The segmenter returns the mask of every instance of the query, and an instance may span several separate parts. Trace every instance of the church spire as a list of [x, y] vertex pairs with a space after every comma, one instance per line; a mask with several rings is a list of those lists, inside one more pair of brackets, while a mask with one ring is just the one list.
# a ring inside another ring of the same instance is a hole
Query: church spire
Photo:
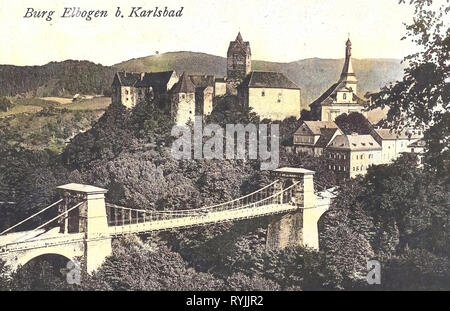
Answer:
[[341, 75], [341, 82], [344, 82], [346, 87], [350, 87], [356, 93], [357, 80], [353, 69], [351, 56], [352, 44], [350, 40], [350, 38], [348, 38], [347, 42], [346, 40], [345, 60]]
[[239, 31], [235, 41], [242, 43], [243, 41], [243, 39], [241, 35], [240, 31]]

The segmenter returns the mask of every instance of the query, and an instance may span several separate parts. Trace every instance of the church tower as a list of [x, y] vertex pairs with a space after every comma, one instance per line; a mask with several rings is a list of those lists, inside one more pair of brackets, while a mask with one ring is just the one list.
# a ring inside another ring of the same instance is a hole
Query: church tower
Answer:
[[357, 91], [357, 79], [352, 66], [351, 54], [352, 46], [350, 39], [348, 39], [346, 43], [345, 60], [343, 68], [340, 79], [348, 89], [350, 87], [355, 95]]
[[245, 42], [242, 37], [240, 31], [235, 40], [230, 42], [227, 54], [227, 89], [235, 89], [240, 82], [251, 72], [251, 51], [249, 42]]

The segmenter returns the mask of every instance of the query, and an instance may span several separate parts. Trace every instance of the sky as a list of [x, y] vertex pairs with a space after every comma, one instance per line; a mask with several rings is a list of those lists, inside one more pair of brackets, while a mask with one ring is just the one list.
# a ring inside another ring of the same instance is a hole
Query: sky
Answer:
[[[408, 5], [399, 5], [397, 0], [215, 0], [26, 0], [0, 0], [0, 64], [27, 65], [42, 65], [52, 61], [60, 61], [68, 59], [88, 60], [105, 65], [111, 65], [130, 59], [152, 55], [158, 52], [188, 51], [201, 52], [225, 57], [229, 42], [235, 38], [239, 30], [245, 41], [251, 41], [252, 59], [281, 62], [288, 62], [308, 58], [344, 58], [344, 45], [349, 33], [353, 46], [353, 58], [395, 58], [400, 59], [409, 54], [414, 47], [410, 42], [400, 40], [405, 34], [404, 22], [412, 21], [413, 9]], [[128, 17], [132, 7], [140, 7], [149, 10], [156, 6], [179, 10], [183, 6], [183, 16], [178, 18]], [[78, 7], [82, 10], [108, 10], [108, 17], [87, 21], [81, 18], [60, 18], [65, 7]], [[41, 18], [23, 18], [28, 8], [32, 8], [36, 11], [55, 10], [51, 21]], [[114, 17], [117, 7], [121, 8], [124, 18]]]

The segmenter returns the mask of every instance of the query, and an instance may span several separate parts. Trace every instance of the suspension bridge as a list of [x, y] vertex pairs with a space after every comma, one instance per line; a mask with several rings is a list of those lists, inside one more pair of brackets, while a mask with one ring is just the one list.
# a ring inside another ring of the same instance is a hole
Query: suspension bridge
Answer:
[[[281, 248], [294, 244], [302, 245], [318, 249], [318, 234], [317, 223], [321, 215], [327, 210], [334, 195], [332, 188], [316, 194], [314, 188], [313, 171], [299, 168], [283, 168], [273, 171], [274, 182], [254, 192], [228, 202], [194, 209], [167, 211], [158, 211], [125, 207], [105, 202], [106, 189], [80, 184], [69, 184], [58, 187], [62, 194], [62, 198], [50, 205], [0, 233], [0, 257], [14, 269], [41, 255], [54, 254], [63, 256], [70, 260], [82, 261], [88, 273], [97, 269], [107, 256], [111, 255], [111, 240], [117, 237], [132, 234], [143, 234], [160, 231], [193, 227], [218, 223], [242, 220], [271, 215], [272, 219], [268, 229], [267, 248]], [[58, 214], [32, 230], [24, 231], [14, 231], [24, 224], [52, 209], [57, 209]]]

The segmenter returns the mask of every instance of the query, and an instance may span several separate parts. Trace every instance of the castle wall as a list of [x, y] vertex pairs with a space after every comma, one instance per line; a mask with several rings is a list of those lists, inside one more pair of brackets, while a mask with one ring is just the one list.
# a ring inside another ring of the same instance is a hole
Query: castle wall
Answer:
[[[296, 89], [258, 88], [250, 88], [248, 91], [248, 106], [253, 108], [253, 112], [257, 113], [262, 118], [269, 118], [273, 120], [282, 120], [293, 116], [299, 119], [300, 115], [300, 90]], [[243, 96], [245, 101], [245, 89], [241, 96]]]
[[251, 68], [251, 60], [250, 55], [244, 52], [238, 53], [237, 51], [227, 55], [227, 79], [244, 79], [246, 75], [250, 74]]
[[221, 96], [226, 95], [226, 83], [224, 82], [215, 82], [215, 88], [214, 95], [217, 96]]
[[181, 125], [185, 125], [189, 120], [194, 121], [195, 111], [195, 93], [178, 93], [171, 96], [171, 114], [173, 119], [176, 124]]

